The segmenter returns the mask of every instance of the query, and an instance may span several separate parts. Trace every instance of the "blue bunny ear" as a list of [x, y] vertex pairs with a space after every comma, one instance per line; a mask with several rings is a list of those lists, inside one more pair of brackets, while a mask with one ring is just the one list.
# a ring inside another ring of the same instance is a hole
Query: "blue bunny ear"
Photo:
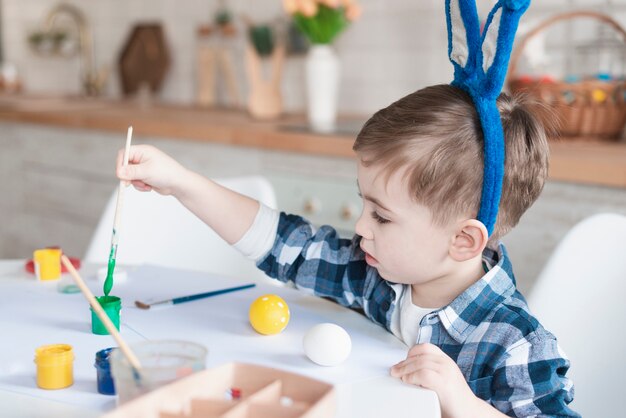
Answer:
[[478, 16], [474, 0], [446, 0], [446, 14], [448, 34], [448, 55], [455, 68], [455, 83], [461, 85], [474, 72], [480, 53], [480, 48], [481, 40]]
[[502, 6], [496, 5], [491, 11], [486, 24], [483, 38], [482, 47], [483, 60], [482, 64], [484, 73], [487, 73], [489, 68], [491, 67], [494, 61], [497, 49], [501, 22], [502, 10]]
[[496, 98], [500, 94], [506, 75], [510, 56], [515, 36], [520, 18], [529, 6], [531, 0], [500, 0], [491, 11], [486, 22], [482, 43], [482, 67], [485, 74], [485, 82], [482, 88], [483, 94]]
[[475, 0], [446, 0], [446, 14], [448, 33], [448, 53], [455, 70], [452, 84], [468, 92], [472, 98], [482, 127], [484, 142], [484, 161], [483, 181], [480, 206], [477, 217], [486, 227], [490, 235], [493, 231], [497, 217], [504, 175], [505, 153], [505, 140], [500, 117], [496, 102], [504, 82], [515, 33], [521, 16], [529, 6], [531, 0], [499, 0], [489, 14], [483, 35], [481, 36]]
[[459, 0], [446, 0], [447, 12], [446, 14], [447, 18], [448, 35], [449, 47], [449, 57], [452, 62], [457, 64], [461, 67], [465, 67], [467, 63], [469, 55], [467, 32], [461, 14]]

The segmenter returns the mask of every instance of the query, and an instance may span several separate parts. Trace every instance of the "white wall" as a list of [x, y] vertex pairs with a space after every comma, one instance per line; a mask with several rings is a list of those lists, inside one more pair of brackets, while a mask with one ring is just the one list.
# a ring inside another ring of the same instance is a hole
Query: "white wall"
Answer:
[[[452, 75], [452, 68], [445, 55], [447, 50], [443, 0], [360, 0], [364, 10], [363, 16], [340, 37], [336, 44], [343, 66], [343, 78], [341, 86], [340, 111], [367, 115], [418, 88], [431, 84], [450, 82]], [[209, 22], [217, 5], [217, 0], [62, 0], [80, 7], [86, 14], [93, 30], [98, 65], [106, 65], [112, 68], [112, 77], [107, 86], [106, 95], [115, 97], [120, 95], [116, 64], [122, 46], [130, 32], [131, 26], [140, 21], [159, 21], [163, 23], [172, 54], [173, 61], [160, 98], [171, 102], [190, 103], [194, 101], [196, 84], [195, 55], [196, 42], [195, 31], [198, 25]], [[41, 58], [32, 53], [26, 42], [27, 34], [38, 26], [46, 14], [59, 0], [3, 0], [2, 23], [5, 61], [16, 64], [29, 92], [79, 93], [79, 66], [77, 58]], [[289, 58], [284, 76], [283, 87], [286, 108], [293, 111], [304, 110], [303, 58]], [[244, 13], [258, 21], [270, 20], [283, 14], [281, 0], [232, 0], [228, 3], [236, 15]], [[573, 7], [601, 7], [607, 0], [534, 0], [525, 22]], [[235, 46], [240, 85], [245, 89], [245, 78], [243, 72], [242, 41]], [[626, 26], [626, 0], [613, 0], [615, 16]], [[481, 10], [488, 9], [493, 0], [478, 0]]]

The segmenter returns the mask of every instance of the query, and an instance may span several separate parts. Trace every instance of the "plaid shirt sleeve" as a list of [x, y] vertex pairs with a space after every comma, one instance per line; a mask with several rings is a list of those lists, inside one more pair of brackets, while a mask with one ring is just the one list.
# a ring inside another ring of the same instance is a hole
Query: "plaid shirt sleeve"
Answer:
[[323, 226], [318, 229], [302, 218], [298, 216], [281, 213], [275, 242], [268, 254], [257, 262], [257, 266], [269, 276], [284, 282], [294, 282], [297, 288], [311, 291], [314, 295], [332, 298], [343, 306], [360, 309], [364, 304], [363, 298], [366, 282], [366, 263], [363, 262], [364, 256], [359, 247], [359, 238], [348, 239], [340, 238], [332, 227]]
[[580, 417], [580, 415], [570, 409], [568, 405], [573, 399], [574, 392], [572, 381], [565, 375], [571, 364], [560, 349], [553, 335], [541, 329], [508, 348], [499, 367], [494, 371], [491, 386], [491, 402], [496, 408], [510, 416], [521, 417]]

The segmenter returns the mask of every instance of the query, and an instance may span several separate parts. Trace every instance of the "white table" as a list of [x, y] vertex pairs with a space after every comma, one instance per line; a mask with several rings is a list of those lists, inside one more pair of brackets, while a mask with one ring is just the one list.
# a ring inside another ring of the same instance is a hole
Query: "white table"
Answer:
[[[337, 417], [440, 417], [438, 398], [434, 392], [408, 385], [388, 376], [388, 367], [405, 358], [407, 347], [385, 330], [361, 315], [338, 305], [291, 288], [260, 283], [255, 288], [159, 309], [141, 310], [134, 307], [134, 299], [161, 299], [238, 285], [237, 281], [209, 275], [205, 273], [182, 272], [153, 266], [128, 268], [128, 280], [115, 283], [112, 293], [122, 298], [121, 334], [130, 343], [151, 339], [180, 339], [198, 342], [208, 347], [207, 368], [230, 361], [250, 362], [289, 370], [333, 383], [338, 391]], [[99, 336], [91, 333], [89, 305], [81, 294], [64, 294], [57, 292], [57, 282], [40, 282], [24, 271], [24, 260], [0, 260], [0, 333], [0, 415], [10, 417], [95, 417], [115, 407], [115, 397], [97, 394], [94, 357], [97, 350], [116, 345], [110, 336]], [[304, 334], [311, 326], [322, 322], [334, 322], [345, 328], [353, 339], [352, 353], [346, 362], [336, 367], [317, 366], [304, 356], [301, 342]], [[74, 385], [66, 389], [51, 391], [37, 388], [35, 378], [34, 351], [39, 345], [65, 343], [72, 345], [75, 353], [74, 372]], [[261, 336], [253, 331], [247, 320], [248, 308], [253, 299], [267, 293], [279, 294], [288, 303], [291, 313], [290, 323], [282, 333], [274, 336]], [[96, 296], [102, 294], [102, 283], [94, 276], [98, 266], [86, 265], [79, 271]]]

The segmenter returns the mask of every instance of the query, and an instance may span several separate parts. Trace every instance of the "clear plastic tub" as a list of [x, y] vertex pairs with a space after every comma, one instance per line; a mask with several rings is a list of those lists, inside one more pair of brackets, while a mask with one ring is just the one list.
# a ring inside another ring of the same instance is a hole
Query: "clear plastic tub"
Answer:
[[130, 347], [137, 357], [141, 365], [141, 372], [137, 375], [123, 353], [118, 349], [113, 350], [110, 361], [115, 386], [118, 396], [118, 404], [124, 403], [140, 395], [201, 370], [205, 369], [208, 350], [203, 346], [194, 342], [171, 340], [154, 340], [134, 344]]

